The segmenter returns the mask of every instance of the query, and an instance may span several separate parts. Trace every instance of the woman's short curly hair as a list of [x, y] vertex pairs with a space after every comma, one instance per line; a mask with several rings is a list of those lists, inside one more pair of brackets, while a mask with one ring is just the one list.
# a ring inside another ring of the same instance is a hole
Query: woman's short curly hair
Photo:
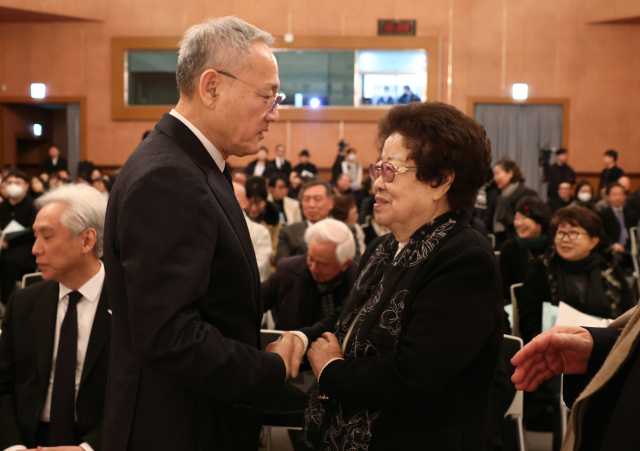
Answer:
[[440, 186], [452, 172], [456, 175], [448, 193], [448, 202], [453, 210], [469, 210], [474, 206], [479, 188], [485, 184], [491, 170], [491, 145], [483, 126], [454, 107], [440, 102], [415, 102], [392, 108], [379, 122], [378, 142], [381, 148], [389, 136], [398, 132], [403, 138], [403, 145], [410, 151], [407, 160], [412, 160], [418, 168], [417, 179], [424, 182], [429, 182], [434, 187]]

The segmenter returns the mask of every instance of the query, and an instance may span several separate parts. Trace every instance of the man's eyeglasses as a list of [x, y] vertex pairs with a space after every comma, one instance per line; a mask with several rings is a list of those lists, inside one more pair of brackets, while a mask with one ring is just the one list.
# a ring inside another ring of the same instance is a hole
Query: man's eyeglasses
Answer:
[[267, 114], [271, 114], [284, 99], [286, 96], [283, 94], [278, 94], [274, 95], [245, 81], [238, 78], [237, 77], [223, 71], [216, 71], [221, 74], [229, 77], [244, 83], [264, 93], [269, 97], [276, 97], [272, 105]]
[[411, 169], [418, 169], [418, 167], [396, 167], [391, 164], [387, 162], [382, 162], [379, 167], [377, 164], [371, 164], [369, 168], [369, 173], [372, 180], [374, 183], [381, 175], [384, 182], [389, 183], [393, 182], [395, 174], [401, 174], [407, 172]]
[[566, 237], [568, 237], [570, 241], [574, 241], [577, 240], [580, 235], [587, 235], [587, 234], [577, 231], [564, 232], [562, 231], [557, 231], [555, 237], [556, 240], [561, 241]]

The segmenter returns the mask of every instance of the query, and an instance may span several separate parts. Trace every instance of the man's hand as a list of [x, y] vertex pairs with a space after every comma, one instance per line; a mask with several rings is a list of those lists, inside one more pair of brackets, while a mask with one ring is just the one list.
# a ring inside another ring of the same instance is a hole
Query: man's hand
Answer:
[[616, 243], [612, 245], [612, 247], [613, 251], [619, 253], [623, 253], [625, 252], [625, 248], [621, 245], [618, 243]]
[[70, 446], [48, 447], [44, 447], [38, 446], [37, 450], [32, 450], [35, 451], [85, 451], [82, 447], [78, 446]]
[[9, 246], [8, 242], [5, 240], [3, 240], [1, 245], [1, 249], [7, 249]]
[[320, 373], [329, 360], [336, 358], [343, 358], [344, 356], [342, 349], [336, 336], [331, 333], [325, 332], [321, 338], [319, 338], [312, 344], [307, 352], [307, 357], [311, 364], [315, 376], [318, 377]]
[[590, 333], [585, 328], [570, 326], [555, 326], [536, 337], [512, 358], [511, 363], [517, 367], [511, 379], [518, 390], [533, 391], [543, 382], [554, 375], [565, 374], [582, 374], [586, 372], [589, 358], [593, 349], [594, 342]]
[[[295, 346], [294, 341], [295, 336], [290, 333], [283, 333], [277, 341], [271, 343], [267, 346], [266, 351], [278, 354], [284, 361], [286, 368], [286, 376], [285, 380], [291, 376], [292, 368], [292, 358]], [[296, 368], [296, 375], [299, 365], [299, 359]], [[297, 339], [301, 342], [303, 340]]]

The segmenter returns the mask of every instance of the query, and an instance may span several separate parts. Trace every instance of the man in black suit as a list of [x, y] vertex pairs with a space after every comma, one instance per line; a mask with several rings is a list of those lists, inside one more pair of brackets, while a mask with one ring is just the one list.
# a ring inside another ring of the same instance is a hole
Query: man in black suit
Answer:
[[355, 253], [355, 241], [353, 234], [343, 222], [331, 219], [326, 219], [311, 226], [305, 233], [305, 240], [308, 244], [308, 254], [290, 257], [280, 260], [273, 275], [261, 284], [265, 309], [272, 309], [276, 330], [294, 330], [310, 326], [330, 315], [339, 307], [347, 296], [357, 276], [358, 266], [353, 260]]
[[544, 169], [544, 175], [548, 183], [547, 188], [547, 195], [549, 200], [555, 199], [559, 199], [559, 188], [562, 183], [568, 183], [572, 186], [575, 182], [575, 171], [567, 164], [568, 154], [567, 149], [561, 148], [555, 152], [556, 158], [556, 162], [551, 165], [545, 162]]
[[612, 183], [606, 189], [607, 200], [609, 204], [607, 208], [598, 213], [603, 223], [605, 236], [604, 241], [607, 245], [611, 245], [619, 260], [625, 267], [631, 267], [632, 263], [630, 254], [631, 246], [630, 228], [637, 226], [640, 218], [635, 211], [625, 206], [626, 194], [624, 187], [617, 183]]
[[260, 148], [257, 154], [257, 158], [248, 164], [244, 171], [247, 176], [250, 177], [254, 176], [267, 178], [276, 172], [275, 168], [272, 162], [268, 161], [268, 149], [264, 146]]
[[276, 158], [271, 162], [273, 167], [275, 167], [275, 173], [279, 172], [285, 174], [288, 178], [292, 171], [292, 167], [290, 162], [286, 160], [286, 147], [282, 144], [278, 144], [275, 149], [276, 154]]
[[240, 157], [257, 153], [270, 123], [278, 120], [279, 86], [277, 62], [269, 47], [273, 37], [236, 17], [209, 20], [188, 30], [180, 44], [177, 71], [180, 100], [174, 110], [164, 115], [150, 135], [139, 146], [124, 165], [110, 194], [105, 230], [105, 264], [113, 311], [112, 351], [104, 425], [103, 451], [176, 450], [257, 450], [261, 425], [260, 408], [283, 384], [290, 374], [295, 375], [305, 346], [302, 340], [289, 333], [267, 348], [270, 352], [260, 352], [260, 326], [263, 312], [258, 268], [246, 221], [236, 199], [225, 159], [231, 155]]
[[49, 157], [43, 164], [42, 168], [42, 172], [49, 174], [52, 172], [67, 171], [68, 169], [67, 164], [67, 160], [60, 156], [60, 150], [56, 145], [52, 145], [49, 149]]
[[33, 227], [36, 239], [33, 250], [44, 281], [15, 292], [12, 296], [3, 319], [0, 340], [0, 449], [13, 451], [41, 446], [67, 450], [88, 451], [101, 449], [103, 412], [108, 370], [111, 328], [108, 293], [104, 286], [105, 270], [101, 260], [106, 199], [90, 186], [62, 186], [42, 196], [36, 203], [41, 207]]
[[601, 177], [598, 192], [601, 196], [603, 194], [603, 190], [605, 190], [609, 184], [613, 183], [618, 181], [620, 177], [624, 176], [624, 171], [620, 168], [617, 165], [618, 152], [612, 149], [609, 149], [604, 154], [603, 161], [605, 165], [605, 169], [602, 170]]
[[314, 164], [310, 162], [310, 155], [309, 151], [305, 149], [300, 152], [299, 157], [300, 163], [292, 170], [294, 171], [304, 178], [308, 178], [308, 179], [317, 177], [318, 173], [318, 169]]
[[334, 203], [333, 198], [333, 191], [330, 185], [326, 182], [319, 180], [313, 180], [303, 185], [301, 189], [300, 196], [303, 214], [306, 219], [300, 222], [282, 228], [279, 233], [277, 245], [277, 250], [275, 258], [275, 265], [280, 259], [292, 256], [306, 254], [307, 250], [307, 244], [304, 238], [306, 230], [310, 225], [327, 218], [333, 208]]

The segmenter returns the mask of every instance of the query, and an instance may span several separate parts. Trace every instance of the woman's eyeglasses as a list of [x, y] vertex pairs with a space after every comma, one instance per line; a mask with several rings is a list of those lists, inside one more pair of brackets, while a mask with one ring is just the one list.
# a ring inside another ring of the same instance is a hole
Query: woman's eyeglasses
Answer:
[[573, 241], [577, 240], [580, 235], [588, 235], [586, 234], [581, 232], [575, 231], [565, 232], [561, 231], [557, 231], [555, 237], [556, 240], [561, 241], [566, 237], [568, 237], [570, 241]]
[[387, 162], [384, 162], [379, 165], [375, 164], [371, 164], [369, 168], [369, 173], [372, 180], [374, 183], [381, 175], [384, 182], [389, 183], [393, 182], [395, 174], [401, 174], [407, 172], [411, 169], [418, 169], [418, 167], [396, 167], [391, 164]]
[[272, 105], [267, 114], [271, 114], [284, 99], [286, 96], [283, 94], [278, 94], [274, 95], [247, 82], [238, 78], [237, 77], [223, 71], [216, 71], [221, 74], [229, 77], [244, 83], [264, 93], [270, 97], [275, 97], [274, 101]]

